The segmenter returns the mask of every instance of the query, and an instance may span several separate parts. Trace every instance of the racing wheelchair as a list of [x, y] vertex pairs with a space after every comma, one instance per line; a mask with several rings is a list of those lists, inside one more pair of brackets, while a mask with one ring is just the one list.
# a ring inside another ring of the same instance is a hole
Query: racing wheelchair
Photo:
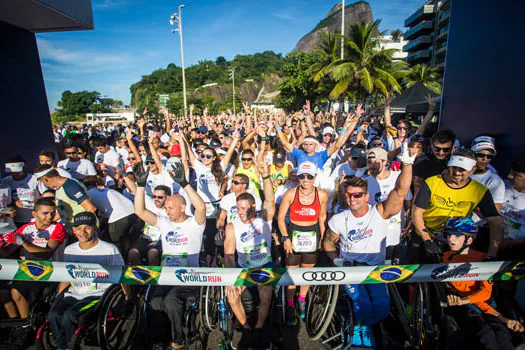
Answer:
[[[130, 310], [126, 313], [124, 306], [125, 304], [125, 298], [120, 285], [113, 285], [104, 292], [103, 296], [81, 309], [81, 314], [79, 324], [70, 342], [69, 348], [73, 350], [82, 349], [80, 348], [96, 346], [102, 349], [111, 350], [129, 349], [133, 343], [140, 322], [141, 314], [139, 301], [135, 299]], [[38, 350], [56, 349], [55, 340], [48, 320], [37, 330], [35, 345]], [[63, 297], [63, 293], [56, 298], [55, 303]]]

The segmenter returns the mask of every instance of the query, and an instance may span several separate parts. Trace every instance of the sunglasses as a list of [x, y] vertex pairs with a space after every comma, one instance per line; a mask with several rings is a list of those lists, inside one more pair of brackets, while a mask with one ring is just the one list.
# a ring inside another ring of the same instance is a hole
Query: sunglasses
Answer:
[[70, 155], [80, 153], [78, 152], [65, 152], [66, 155]]
[[157, 196], [153, 195], [152, 198], [155, 199], [163, 199], [167, 196]]
[[330, 137], [333, 135], [329, 134], [323, 134], [323, 137]]
[[447, 153], [451, 152], [452, 148], [450, 147], [440, 148], [442, 147], [437, 147], [433, 145], [432, 146], [432, 150], [433, 148], [434, 152], [438, 153], [443, 152], [443, 153]]
[[372, 142], [371, 145], [373, 147], [382, 147], [383, 145], [383, 143], [381, 142]]
[[254, 159], [252, 158], [241, 158], [243, 162], [244, 161], [251, 161]]
[[136, 158], [134, 157], [128, 157], [129, 160], [136, 160]]
[[408, 127], [404, 126], [405, 127], [401, 126], [398, 126], [397, 129], [400, 130], [408, 130]]
[[214, 155], [208, 154], [201, 154], [201, 156], [200, 154], [201, 158], [211, 159], [213, 156]]
[[487, 154], [479, 152], [477, 152], [475, 153], [477, 158], [482, 158], [493, 159], [494, 157], [494, 155], [492, 154]]
[[359, 192], [351, 193], [345, 192], [345, 194], [346, 198], [351, 199], [349, 198], [353, 198], [355, 199], [363, 197], [366, 193], [367, 192]]
[[151, 165], [156, 163], [153, 161], [148, 161], [144, 163], [147, 165]]
[[355, 161], [355, 160], [359, 160], [359, 157], [351, 157], [351, 159]]
[[370, 160], [374, 160], [377, 158], [374, 156], [370, 156], [366, 159], [370, 161]]
[[232, 180], [232, 183], [236, 185], [243, 184], [247, 184], [245, 183], [240, 181], [234, 180]]
[[309, 180], [313, 180], [315, 176], [314, 176], [310, 174], [303, 174], [296, 176], [299, 178], [297, 179], [303, 180], [307, 178]]

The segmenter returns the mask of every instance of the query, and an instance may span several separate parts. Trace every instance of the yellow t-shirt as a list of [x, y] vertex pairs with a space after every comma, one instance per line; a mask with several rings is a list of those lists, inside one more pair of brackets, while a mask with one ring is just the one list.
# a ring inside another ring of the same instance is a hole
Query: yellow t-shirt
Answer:
[[[270, 167], [270, 174], [272, 182], [276, 179], [280, 179], [283, 184], [289, 177], [289, 171], [288, 173], [289, 168], [288, 164], [285, 163], [282, 168], [283, 169], [278, 170], [276, 169], [275, 164], [271, 164]], [[279, 187], [280, 186], [275, 186], [274, 191]]]
[[251, 167], [247, 169], [242, 166], [242, 165], [237, 168], [236, 173], [237, 174], [243, 174], [247, 176], [250, 180], [251, 184], [249, 188], [251, 192], [255, 194], [260, 198], [259, 187], [259, 179], [255, 171], [254, 165], [250, 166]]
[[476, 181], [472, 180], [464, 187], [459, 189], [455, 189], [448, 186], [443, 179], [441, 174], [428, 178], [425, 181], [431, 193], [430, 202], [423, 215], [425, 226], [434, 231], [441, 232], [445, 223], [448, 218], [458, 216], [465, 216], [470, 217], [486, 193], [487, 187]]

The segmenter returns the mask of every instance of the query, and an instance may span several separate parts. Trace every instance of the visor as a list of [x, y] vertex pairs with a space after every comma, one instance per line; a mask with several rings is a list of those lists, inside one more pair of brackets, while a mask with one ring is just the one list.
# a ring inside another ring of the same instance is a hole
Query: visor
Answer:
[[473, 169], [477, 162], [477, 161], [472, 159], [461, 156], [452, 156], [448, 162], [447, 165], [449, 167], [454, 166], [459, 167], [465, 170], [470, 171]]
[[6, 163], [5, 165], [5, 169], [6, 173], [18, 172], [22, 172], [25, 164], [24, 162], [18, 162], [16, 163]]

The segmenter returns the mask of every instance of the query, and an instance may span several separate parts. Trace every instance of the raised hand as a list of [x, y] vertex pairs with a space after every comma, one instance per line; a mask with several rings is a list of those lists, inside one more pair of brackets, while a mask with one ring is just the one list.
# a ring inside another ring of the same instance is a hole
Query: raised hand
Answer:
[[356, 116], [359, 118], [363, 115], [364, 111], [362, 107], [362, 104], [358, 104], [355, 111]]
[[188, 184], [187, 179], [186, 181], [185, 170], [183, 165], [181, 162], [178, 162], [174, 163], [171, 170], [168, 170], [171, 177], [171, 178], [183, 188], [187, 186]]
[[429, 105], [429, 109], [433, 109], [435, 107], [436, 103], [436, 99], [434, 98], [429, 94], [428, 93], [425, 97], [426, 100]]
[[133, 170], [136, 178], [136, 182], [138, 187], [145, 187], [146, 181], [147, 183], [147, 178], [149, 174], [149, 168], [148, 171], [144, 170], [143, 164], [142, 162], [138, 162], [133, 166]]

